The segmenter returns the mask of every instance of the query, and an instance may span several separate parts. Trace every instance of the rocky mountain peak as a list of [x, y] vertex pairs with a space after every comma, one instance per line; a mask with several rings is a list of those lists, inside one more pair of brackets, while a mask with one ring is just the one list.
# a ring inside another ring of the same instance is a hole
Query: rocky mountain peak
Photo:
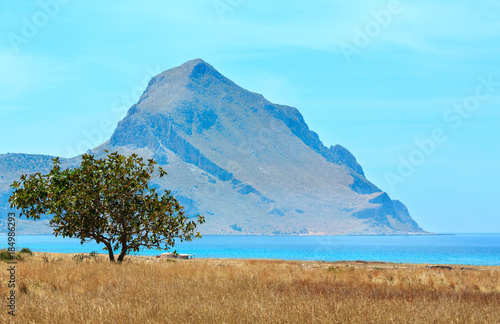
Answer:
[[152, 78], [149, 86], [160, 83], [178, 83], [186, 85], [190, 81], [197, 80], [201, 78], [208, 77], [212, 77], [217, 79], [224, 78], [215, 68], [206, 62], [201, 59], [195, 59], [187, 62], [179, 66], [165, 71]]
[[[172, 190], [191, 215], [199, 213], [208, 217], [202, 232], [216, 234], [374, 234], [423, 232], [411, 218], [403, 203], [394, 201], [366, 178], [362, 168], [352, 153], [340, 145], [325, 147], [318, 135], [310, 129], [299, 110], [293, 107], [271, 103], [259, 94], [251, 92], [235, 84], [202, 59], [195, 59], [159, 74], [152, 79], [139, 101], [130, 108], [126, 116], [118, 125], [110, 140], [91, 152], [102, 156], [104, 150], [118, 151], [124, 154], [137, 153], [144, 157], [155, 159], [170, 175], [154, 184], [157, 188]], [[12, 170], [41, 170], [41, 164], [32, 162], [30, 156], [22, 156], [13, 164], [11, 156], [0, 156], [0, 167], [14, 164]], [[24, 168], [22, 160], [30, 162]]]

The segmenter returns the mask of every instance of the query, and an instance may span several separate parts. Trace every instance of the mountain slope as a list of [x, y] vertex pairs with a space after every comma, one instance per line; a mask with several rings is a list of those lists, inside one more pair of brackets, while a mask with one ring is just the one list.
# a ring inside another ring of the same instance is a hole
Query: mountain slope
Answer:
[[208, 213], [207, 229], [212, 233], [231, 233], [237, 231], [248, 233], [357, 233], [422, 232], [415, 222], [409, 222], [409, 214], [364, 177], [363, 170], [351, 153], [339, 145], [328, 148], [323, 145], [316, 133], [310, 131], [299, 111], [291, 107], [273, 104], [260, 95], [241, 88], [225, 77], [204, 61], [198, 59], [164, 72], [153, 78], [138, 103], [131, 108], [110, 139], [100, 149], [118, 149], [126, 152], [140, 150], [164, 164], [172, 177], [177, 177], [171, 184], [180, 194], [196, 202], [200, 212]]
[[[15, 212], [18, 217], [18, 213], [10, 208], [8, 200], [12, 192], [10, 186], [14, 181], [18, 181], [22, 174], [26, 174], [38, 172], [44, 173], [48, 173], [52, 167], [53, 163], [52, 159], [56, 157], [51, 156], [30, 154], [17, 154], [10, 153], [6, 154], [0, 154], [0, 233], [7, 233], [7, 220], [9, 212]], [[16, 233], [49, 233], [51, 229], [47, 226], [48, 220], [43, 218], [36, 222], [18, 219], [16, 222]], [[63, 166], [69, 166], [66, 159], [64, 159]]]
[[316, 134], [310, 130], [299, 111], [295, 108], [271, 103], [261, 95], [243, 89], [225, 77], [204, 61], [197, 59], [159, 74], [152, 79], [137, 104], [131, 107], [108, 141], [92, 151], [95, 155], [104, 155], [103, 150], [119, 151], [126, 154], [136, 152], [143, 156], [157, 160], [170, 175], [154, 184], [159, 189], [171, 189], [191, 214], [202, 213], [208, 220], [201, 229], [203, 233], [222, 234], [374, 234], [419, 233], [425, 232], [413, 221], [403, 203], [393, 200], [365, 178], [363, 170], [351, 153], [340, 145], [326, 148]]

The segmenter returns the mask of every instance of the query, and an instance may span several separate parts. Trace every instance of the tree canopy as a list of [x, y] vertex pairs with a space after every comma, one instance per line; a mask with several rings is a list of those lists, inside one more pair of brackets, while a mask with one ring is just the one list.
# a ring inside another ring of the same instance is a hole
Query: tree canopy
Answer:
[[82, 156], [80, 168], [62, 168], [59, 158], [55, 158], [52, 170], [46, 176], [39, 173], [21, 176], [20, 181], [15, 181], [12, 185], [14, 191], [9, 200], [12, 208], [20, 209], [22, 215], [29, 219], [38, 220], [43, 215], [51, 215], [50, 225], [53, 229], [55, 236], [72, 237], [80, 238], [82, 244], [94, 240], [98, 243], [103, 243], [108, 252], [110, 261], [115, 261], [113, 250], [119, 250], [118, 263], [130, 252], [136, 252], [143, 248], [163, 249], [167, 250], [175, 245], [175, 238], [181, 241], [189, 241], [202, 235], [195, 231], [197, 225], [204, 223], [204, 217], [199, 215], [194, 220], [190, 220], [177, 200], [166, 190], [160, 195], [155, 188], [150, 188], [150, 183], [153, 178], [168, 175], [161, 167], [155, 168], [156, 162], [152, 159], [145, 161], [136, 154], [126, 156], [106, 151], [107, 155], [104, 159], [96, 159], [94, 155], [86, 154]]

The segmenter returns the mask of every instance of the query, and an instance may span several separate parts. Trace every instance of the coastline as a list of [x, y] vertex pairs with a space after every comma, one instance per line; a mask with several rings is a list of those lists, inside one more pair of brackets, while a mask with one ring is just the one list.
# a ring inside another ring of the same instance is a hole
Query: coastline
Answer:
[[[500, 235], [500, 233], [491, 232], [485, 233], [466, 232], [446, 233], [429, 232], [427, 233], [418, 233], [396, 234], [331, 234], [333, 235], [325, 234], [243, 234], [207, 234], [199, 233], [203, 236], [258, 236], [281, 237], [297, 237], [301, 236], [310, 237], [326, 237], [330, 236], [341, 237], [367, 237], [378, 236], [382, 237], [387, 236], [393, 236], [397, 237], [402, 236], [444, 236], [467, 235]], [[26, 233], [20, 232], [16, 235], [36, 235], [53, 236], [53, 233], [31, 233], [33, 232]], [[0, 232], [0, 237], [8, 235], [8, 232]]]
[[[478, 270], [491, 269], [496, 271], [500, 271], [500, 265], [481, 265], [459, 264], [419, 263], [393, 262], [379, 261], [353, 260], [324, 261], [322, 260], [299, 260], [277, 259], [247, 258], [197, 258], [194, 254], [192, 259], [176, 259], [162, 258], [160, 253], [164, 253], [159, 251], [157, 255], [127, 255], [124, 262], [126, 263], [127, 259], [157, 262], [158, 263], [175, 261], [196, 263], [197, 262], [219, 262], [234, 263], [263, 262], [291, 264], [315, 265], [319, 268], [328, 268], [328, 266], [352, 266], [360, 268], [370, 268], [407, 269], [442, 269], [449, 270], [442, 267], [451, 267], [451, 270]], [[32, 252], [36, 256], [41, 256], [45, 255], [57, 257], [68, 257], [72, 258], [78, 255], [83, 255], [90, 260], [89, 253], [72, 253], [50, 252]], [[106, 259], [108, 258], [108, 253], [96, 253], [97, 256]]]
[[[182, 254], [193, 254], [200, 258], [251, 259], [299, 260], [318, 261], [358, 260], [391, 262], [396, 263], [481, 265], [500, 266], [500, 234], [447, 234], [445, 235], [377, 236], [288, 236], [206, 235], [200, 239], [196, 239], [191, 242], [177, 242], [174, 247], [167, 250], [141, 250], [133, 255], [153, 256], [164, 252], [176, 252]], [[26, 247], [34, 251], [72, 253], [88, 253], [92, 251], [102, 252], [103, 245], [92, 242], [81, 244], [79, 239], [62, 238], [51, 235], [16, 235], [16, 245], [18, 249]], [[0, 248], [7, 248], [7, 236], [0, 236]]]

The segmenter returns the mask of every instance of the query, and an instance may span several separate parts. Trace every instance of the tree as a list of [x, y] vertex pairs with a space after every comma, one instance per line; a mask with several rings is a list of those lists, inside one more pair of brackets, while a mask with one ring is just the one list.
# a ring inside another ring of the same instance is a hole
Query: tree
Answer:
[[125, 256], [132, 251], [138, 252], [141, 248], [168, 249], [174, 246], [176, 237], [181, 241], [190, 241], [195, 237], [202, 237], [195, 229], [197, 225], [204, 223], [204, 217], [198, 215], [196, 220], [189, 220], [179, 202], [167, 190], [161, 195], [153, 188], [148, 187], [150, 182], [154, 177], [162, 177], [168, 174], [160, 167], [155, 171], [156, 162], [150, 158], [146, 163], [136, 154], [126, 156], [105, 151], [108, 155], [103, 159], [95, 159], [93, 155], [86, 154], [82, 156], [80, 168], [61, 168], [59, 158], [55, 158], [52, 170], [46, 176], [39, 173], [21, 176], [20, 180], [11, 184], [14, 191], [9, 200], [11, 207], [19, 209], [26, 218], [36, 220], [42, 215], [52, 215], [50, 222], [55, 236], [72, 237], [80, 238], [81, 244], [94, 240], [98, 243], [103, 243], [109, 254], [109, 261], [115, 262], [114, 250], [121, 249], [117, 262], [122, 262]]

